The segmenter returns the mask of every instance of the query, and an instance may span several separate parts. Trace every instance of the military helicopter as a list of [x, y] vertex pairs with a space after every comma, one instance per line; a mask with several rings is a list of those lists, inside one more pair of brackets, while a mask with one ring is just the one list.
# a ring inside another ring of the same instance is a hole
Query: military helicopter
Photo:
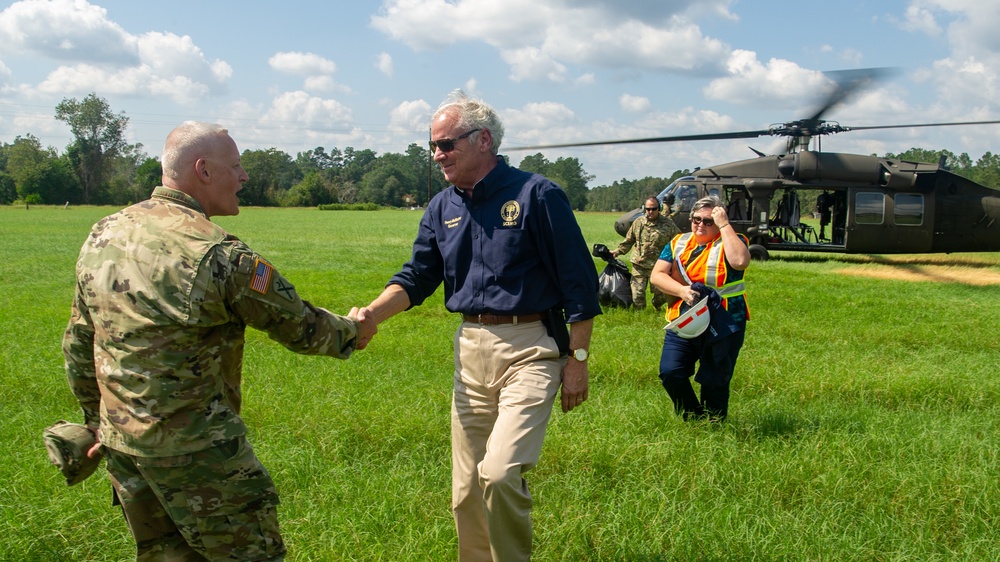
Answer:
[[[786, 154], [768, 155], [754, 149], [755, 158], [697, 169], [693, 174], [675, 180], [657, 196], [682, 231], [690, 230], [689, 211], [696, 200], [712, 194], [723, 199], [733, 228], [749, 237], [751, 257], [766, 261], [771, 250], [880, 254], [1000, 251], [1000, 191], [966, 179], [946, 169], [943, 161], [933, 164], [853, 154], [823, 152], [809, 149], [810, 142], [826, 135], [851, 131], [901, 128], [996, 124], [1000, 121], [987, 121], [848, 127], [820, 118], [834, 105], [884, 72], [883, 68], [829, 73], [837, 86], [812, 117], [750, 131], [519, 147], [518, 150], [621, 144], [752, 138], [770, 136], [787, 137]], [[800, 208], [800, 196], [807, 191], [818, 192], [816, 210], [820, 217], [820, 230], [800, 220], [803, 211], [813, 211]], [[623, 237], [633, 221], [643, 213], [638, 207], [616, 220], [615, 230]]]

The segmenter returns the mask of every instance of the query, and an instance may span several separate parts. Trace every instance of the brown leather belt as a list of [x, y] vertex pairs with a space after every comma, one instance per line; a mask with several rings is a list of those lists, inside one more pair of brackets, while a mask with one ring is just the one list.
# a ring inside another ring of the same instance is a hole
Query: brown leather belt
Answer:
[[483, 325], [488, 325], [511, 324], [515, 325], [519, 324], [539, 321], [545, 318], [545, 314], [537, 313], [536, 314], [510, 315], [483, 314], [473, 315], [462, 315], [465, 322], [475, 323]]

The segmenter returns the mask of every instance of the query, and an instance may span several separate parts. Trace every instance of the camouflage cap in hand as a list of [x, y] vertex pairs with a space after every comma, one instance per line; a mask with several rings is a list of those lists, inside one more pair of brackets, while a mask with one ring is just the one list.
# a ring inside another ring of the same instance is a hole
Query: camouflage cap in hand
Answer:
[[97, 441], [93, 432], [85, 426], [60, 420], [51, 426], [46, 428], [43, 433], [44, 442], [51, 462], [57, 466], [66, 479], [66, 485], [71, 486], [81, 482], [95, 472], [104, 454], [99, 454], [92, 458], [86, 455]]

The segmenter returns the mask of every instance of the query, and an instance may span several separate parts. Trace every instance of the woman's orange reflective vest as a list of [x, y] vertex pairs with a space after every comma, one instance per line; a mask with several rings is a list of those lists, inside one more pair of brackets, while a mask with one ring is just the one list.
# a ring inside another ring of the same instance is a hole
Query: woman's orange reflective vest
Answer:
[[[721, 234], [703, 247], [697, 244], [693, 233], [689, 232], [676, 236], [671, 243], [671, 250], [674, 258], [673, 265], [682, 278], [682, 283], [690, 284], [699, 281], [716, 290], [722, 298], [723, 307], [728, 308], [728, 299], [739, 296], [745, 296], [746, 289], [742, 271], [734, 270], [727, 266]], [[666, 318], [669, 322], [681, 314], [682, 299], [677, 299], [666, 311]], [[748, 245], [746, 237], [740, 234], [740, 239]], [[745, 315], [749, 320], [749, 307]]]

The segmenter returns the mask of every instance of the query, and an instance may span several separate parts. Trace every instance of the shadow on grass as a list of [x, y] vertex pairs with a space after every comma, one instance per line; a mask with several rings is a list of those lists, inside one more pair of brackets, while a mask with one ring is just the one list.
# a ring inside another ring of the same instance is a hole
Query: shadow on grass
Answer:
[[996, 259], [982, 258], [971, 256], [956, 256], [949, 254], [907, 254], [895, 256], [890, 256], [874, 254], [822, 254], [800, 253], [773, 253], [770, 259], [776, 261], [803, 263], [835, 262], [853, 264], [875, 264], [891, 266], [925, 266], [929, 265], [944, 266], [958, 266], [974, 268], [996, 268], [999, 264]]
[[842, 416], [825, 416], [795, 415], [785, 412], [771, 412], [754, 416], [741, 423], [739, 430], [747, 436], [759, 439], [778, 439], [799, 438], [821, 431], [835, 431], [841, 433], [862, 433], [866, 431], [866, 424], [862, 419]]

